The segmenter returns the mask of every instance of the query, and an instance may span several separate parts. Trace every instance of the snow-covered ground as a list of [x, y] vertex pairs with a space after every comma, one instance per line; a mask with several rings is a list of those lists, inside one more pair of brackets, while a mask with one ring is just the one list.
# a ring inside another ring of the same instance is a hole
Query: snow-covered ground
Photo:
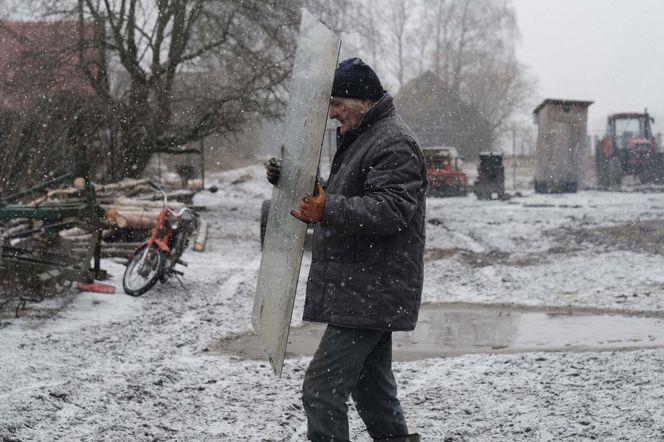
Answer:
[[[274, 377], [267, 362], [246, 361], [209, 352], [207, 348], [219, 339], [249, 330], [256, 276], [260, 260], [259, 227], [260, 203], [272, 192], [259, 165], [211, 176], [220, 192], [198, 194], [194, 203], [208, 207], [202, 214], [211, 225], [205, 253], [186, 252], [185, 290], [175, 281], [159, 286], [138, 299], [123, 295], [120, 282], [124, 267], [107, 260], [103, 264], [120, 290], [114, 295], [79, 293], [34, 306], [18, 320], [5, 313], [0, 321], [0, 437], [4, 441], [100, 440], [257, 441], [305, 441], [306, 424], [300, 401], [300, 386], [309, 358], [287, 359], [281, 380]], [[460, 301], [487, 304], [572, 307], [664, 316], [664, 193], [615, 193], [592, 191], [563, 195], [535, 195], [524, 189], [524, 196], [506, 201], [477, 201], [474, 196], [429, 200], [424, 302]], [[549, 441], [568, 440], [637, 441], [664, 440], [664, 349], [615, 352], [541, 353], [502, 355], [477, 355], [394, 363], [402, 402], [411, 429], [422, 434], [423, 441]], [[301, 324], [304, 281], [309, 268], [305, 254], [292, 325]], [[362, 424], [351, 408], [351, 440], [369, 441]]]

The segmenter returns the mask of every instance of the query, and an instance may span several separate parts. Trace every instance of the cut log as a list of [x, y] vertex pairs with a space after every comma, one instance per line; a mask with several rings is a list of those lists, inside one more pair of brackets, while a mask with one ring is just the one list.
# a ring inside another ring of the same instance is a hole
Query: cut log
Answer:
[[30, 201], [27, 205], [29, 207], [36, 207], [48, 201], [48, 196], [44, 195], [44, 196], [39, 197], [34, 200]]
[[207, 235], [207, 229], [208, 225], [205, 221], [201, 220], [199, 226], [198, 233], [194, 245], [194, 250], [200, 252], [204, 251], [206, 243]]
[[[161, 209], [163, 207], [163, 203], [160, 201], [153, 201], [133, 198], [129, 198], [121, 196], [113, 199], [113, 205], [119, 208], [124, 207]], [[173, 209], [178, 209], [186, 206], [184, 204], [176, 201], [169, 201], [167, 206]]]
[[83, 177], [78, 177], [74, 179], [73, 183], [73, 187], [77, 188], [78, 189], [83, 189], [85, 186], [85, 178]]
[[72, 228], [63, 230], [59, 232], [59, 236], [64, 238], [73, 240], [76, 239], [89, 239], [92, 234], [83, 229], [79, 227], [74, 227]]
[[110, 225], [114, 225], [120, 228], [149, 229], [155, 226], [161, 210], [155, 209], [151, 209], [147, 210], [139, 208], [129, 207], [112, 207], [105, 210], [104, 217], [105, 221]]
[[116, 219], [118, 215], [118, 209], [114, 207], [109, 207], [111, 208], [106, 209], [104, 213], [104, 218], [107, 224], [112, 225], [117, 225], [117, 223]]
[[120, 228], [149, 229], [153, 228], [156, 224], [160, 211], [138, 211], [120, 210], [118, 209], [115, 219], [115, 224]]
[[0, 233], [0, 241], [9, 240], [20, 235], [24, 232], [33, 228], [33, 226], [31, 222], [27, 223], [24, 223], [16, 225], [12, 227], [7, 228]]
[[56, 189], [52, 190], [47, 193], [47, 198], [52, 200], [63, 199], [67, 199], [73, 197], [78, 197], [81, 193], [81, 189], [73, 188], [67, 188], [65, 189]]
[[104, 185], [99, 185], [95, 184], [95, 192], [111, 192], [122, 191], [135, 188], [140, 186], [144, 186], [149, 184], [149, 179], [141, 179], [137, 180], [129, 179], [124, 179], [124, 180], [117, 182]]
[[195, 191], [198, 191], [203, 190], [203, 180], [201, 179], [191, 179], [187, 181], [187, 189]]
[[114, 228], [110, 228], [108, 229], [104, 229], [102, 232], [102, 239], [107, 240], [105, 239], [113, 238], [113, 237], [116, 233], [117, 230]]

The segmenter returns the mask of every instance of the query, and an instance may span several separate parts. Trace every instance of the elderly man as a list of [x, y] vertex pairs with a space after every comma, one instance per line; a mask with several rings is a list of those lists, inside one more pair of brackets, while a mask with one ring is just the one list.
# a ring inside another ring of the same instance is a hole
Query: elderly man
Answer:
[[[351, 395], [370, 435], [376, 441], [412, 442], [420, 440], [418, 434], [409, 434], [397, 393], [397, 387], [392, 371], [392, 332], [413, 330], [417, 321], [421, 298], [425, 233], [426, 165], [415, 136], [395, 111], [392, 98], [383, 88], [375, 72], [358, 57], [340, 62], [335, 74], [328, 116], [339, 121], [338, 146], [325, 189], [318, 183], [317, 196], [305, 195], [292, 215], [306, 223], [315, 223], [311, 267], [308, 279], [303, 320], [328, 324], [317, 350], [305, 374], [303, 389], [303, 402], [308, 422], [308, 438], [313, 441], [349, 441], [347, 400]], [[278, 181], [279, 169], [273, 161], [268, 167], [268, 180], [274, 184]]]

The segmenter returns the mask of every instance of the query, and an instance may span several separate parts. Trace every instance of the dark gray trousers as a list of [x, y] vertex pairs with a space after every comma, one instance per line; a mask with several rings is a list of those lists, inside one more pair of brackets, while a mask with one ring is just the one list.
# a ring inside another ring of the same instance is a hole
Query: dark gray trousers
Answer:
[[345, 328], [328, 325], [317, 350], [306, 372], [303, 387], [303, 403], [307, 418], [308, 429], [307, 434], [309, 440], [319, 442], [349, 442], [347, 399], [351, 394], [358, 412], [373, 439], [387, 439], [407, 435], [408, 431], [400, 403], [397, 397], [397, 386], [391, 369], [392, 355], [391, 332]]

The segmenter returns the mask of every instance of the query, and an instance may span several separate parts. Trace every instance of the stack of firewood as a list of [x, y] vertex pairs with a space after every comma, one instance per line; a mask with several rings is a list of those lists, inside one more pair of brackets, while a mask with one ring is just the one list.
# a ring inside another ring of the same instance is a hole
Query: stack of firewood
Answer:
[[[147, 179], [136, 180], [126, 179], [119, 182], [103, 185], [94, 184], [97, 205], [103, 212], [103, 226], [101, 248], [102, 257], [114, 257], [127, 258], [138, 248], [149, 235], [156, 222], [163, 205], [162, 194], [154, 190]], [[52, 190], [27, 204], [34, 207], [43, 205], [54, 206], [67, 203], [69, 199], [80, 197], [85, 182], [81, 177], [74, 180], [74, 186], [70, 188]], [[60, 236], [70, 244], [74, 252], [80, 252], [88, 248], [93, 234], [83, 229], [77, 227], [60, 231]], [[167, 192], [168, 207], [176, 210], [191, 204], [194, 192], [190, 190], [177, 190], [172, 192]], [[10, 224], [6, 224], [0, 236], [5, 236], [9, 233], [34, 227], [34, 222], [27, 220], [16, 220]], [[204, 251], [208, 225], [201, 219], [193, 250]]]

